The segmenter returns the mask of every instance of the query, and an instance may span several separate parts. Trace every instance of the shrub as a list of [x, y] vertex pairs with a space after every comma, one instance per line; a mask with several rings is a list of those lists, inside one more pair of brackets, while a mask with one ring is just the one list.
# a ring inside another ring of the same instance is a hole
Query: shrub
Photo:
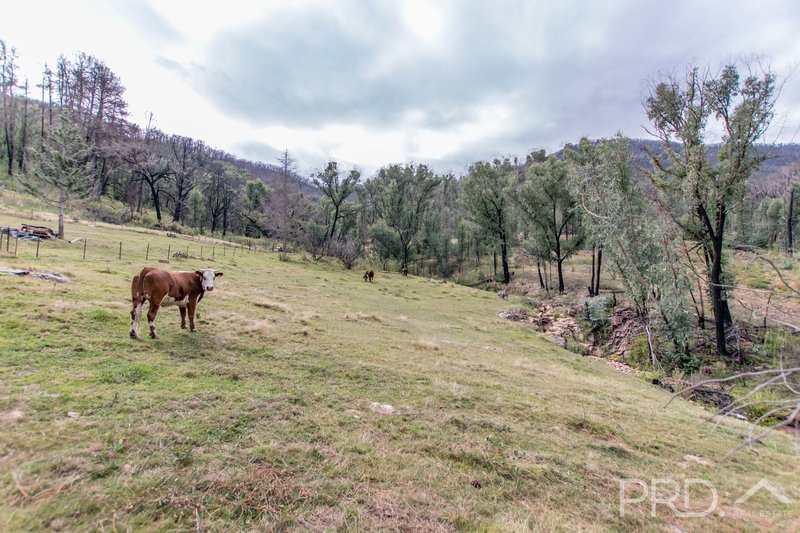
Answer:
[[626, 363], [635, 367], [645, 367], [650, 365], [650, 356], [647, 338], [646, 335], [639, 335], [634, 338], [626, 355]]

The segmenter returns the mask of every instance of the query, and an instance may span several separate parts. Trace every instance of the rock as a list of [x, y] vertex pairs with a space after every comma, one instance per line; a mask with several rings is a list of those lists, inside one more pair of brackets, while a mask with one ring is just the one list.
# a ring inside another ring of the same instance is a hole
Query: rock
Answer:
[[499, 312], [498, 315], [499, 317], [507, 320], [516, 321], [521, 321], [528, 320], [528, 314], [526, 310], [522, 308], [517, 309], [510, 309]]
[[374, 402], [369, 405], [369, 409], [380, 414], [390, 415], [396, 413], [398, 410], [391, 405], [387, 404], [382, 404]]
[[169, 264], [169, 260], [163, 259], [158, 259], [159, 263]]
[[612, 354], [623, 355], [627, 354], [635, 338], [645, 334], [644, 322], [638, 317], [634, 308], [630, 306], [624, 306], [613, 311], [610, 321], [610, 326], [611, 338], [605, 346], [605, 351]]
[[10, 422], [14, 422], [24, 417], [25, 413], [18, 409], [15, 409], [4, 414], [0, 415], [0, 421], [5, 423]]
[[626, 374], [637, 374], [637, 370], [624, 363], [610, 359], [595, 356], [595, 355], [588, 356], [602, 361], [616, 370]]
[[70, 418], [76, 418], [80, 416], [81, 415], [77, 412], [72, 411], [68, 411], [66, 415]]
[[49, 524], [49, 528], [53, 530], [54, 531], [60, 531], [64, 529], [65, 525], [64, 521], [61, 519], [53, 519]]
[[684, 456], [684, 460], [688, 462], [694, 462], [700, 464], [704, 466], [711, 466], [711, 463], [701, 457], [694, 455], [688, 454]]

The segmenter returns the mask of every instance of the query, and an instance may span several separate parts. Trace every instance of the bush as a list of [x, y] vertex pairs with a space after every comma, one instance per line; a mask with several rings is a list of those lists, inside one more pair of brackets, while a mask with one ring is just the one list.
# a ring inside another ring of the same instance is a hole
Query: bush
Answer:
[[635, 367], [646, 367], [650, 365], [650, 356], [648, 343], [646, 335], [639, 335], [634, 338], [626, 355], [626, 363]]
[[122, 224], [130, 222], [132, 218], [132, 215], [123, 204], [114, 204], [100, 200], [96, 200], [91, 202], [83, 208], [83, 216], [87, 219], [94, 221], [98, 221], [111, 224]]
[[184, 225], [178, 222], [171, 222], [173, 221], [165, 222], [162, 221], [162, 223], [159, 229], [170, 232], [179, 234], [190, 235], [197, 235], [197, 230]]
[[363, 244], [360, 240], [354, 239], [343, 239], [330, 242], [328, 247], [329, 253], [338, 259], [345, 269], [349, 270], [352, 269], [358, 259], [362, 255], [364, 248]]

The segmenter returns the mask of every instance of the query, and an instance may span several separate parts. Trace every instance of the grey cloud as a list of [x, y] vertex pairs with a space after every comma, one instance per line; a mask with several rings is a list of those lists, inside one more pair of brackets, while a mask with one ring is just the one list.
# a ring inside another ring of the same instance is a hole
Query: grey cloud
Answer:
[[[670, 3], [628, 0], [608, 3], [564, 2], [448, 2], [446, 48], [432, 52], [410, 37], [395, 3], [336, 2], [305, 10], [287, 10], [215, 37], [202, 61], [188, 66], [171, 65], [192, 81], [197, 89], [224, 112], [258, 126], [321, 127], [329, 123], [354, 124], [385, 130], [403, 126], [410, 116], [420, 116], [418, 126], [445, 131], [473, 121], [477, 110], [488, 102], [500, 100], [513, 107], [514, 121], [502, 137], [479, 140], [484, 154], [513, 149], [522, 155], [531, 149], [575, 140], [583, 135], [609, 136], [620, 130], [631, 136], [642, 136], [645, 119], [640, 106], [646, 80], [664, 70], [682, 70], [690, 61], [716, 65], [736, 55], [769, 52], [760, 49], [762, 32], [767, 31], [764, 9], [745, 2]], [[789, 0], [773, 9], [786, 8], [785, 18], [800, 18]], [[400, 54], [390, 69], [382, 68], [385, 57]], [[458, 151], [474, 160], [479, 146]]]
[[117, 0], [116, 2], [108, 4], [104, 2], [102, 7], [109, 8], [116, 7], [119, 13], [125, 17], [129, 23], [148, 38], [165, 42], [175, 42], [183, 39], [183, 35], [165, 18], [159, 13], [147, 2], [143, 2], [135, 0]]

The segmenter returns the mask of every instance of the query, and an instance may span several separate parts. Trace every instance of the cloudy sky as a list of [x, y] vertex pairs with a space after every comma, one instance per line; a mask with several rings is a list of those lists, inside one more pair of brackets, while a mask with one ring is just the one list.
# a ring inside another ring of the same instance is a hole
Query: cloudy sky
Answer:
[[54, 64], [60, 54], [91, 53], [102, 59], [124, 82], [132, 120], [143, 125], [151, 111], [159, 129], [205, 140], [209, 144], [246, 158], [271, 163], [286, 148], [307, 175], [331, 159], [362, 169], [367, 176], [386, 163], [424, 162], [439, 170], [461, 174], [472, 161], [500, 156], [522, 156], [539, 147], [554, 150], [581, 137], [605, 137], [620, 131], [631, 137], [647, 137], [641, 102], [649, 82], [664, 72], [680, 72], [691, 62], [715, 68], [732, 58], [757, 56], [777, 73], [783, 84], [775, 123], [766, 140], [773, 142], [800, 142], [800, 3], [796, 0], [602, 0], [437, 0], [271, 0], [267, 1], [133, 0], [9, 1], [0, 18], [0, 38], [18, 49], [22, 75], [38, 82], [44, 63]]

